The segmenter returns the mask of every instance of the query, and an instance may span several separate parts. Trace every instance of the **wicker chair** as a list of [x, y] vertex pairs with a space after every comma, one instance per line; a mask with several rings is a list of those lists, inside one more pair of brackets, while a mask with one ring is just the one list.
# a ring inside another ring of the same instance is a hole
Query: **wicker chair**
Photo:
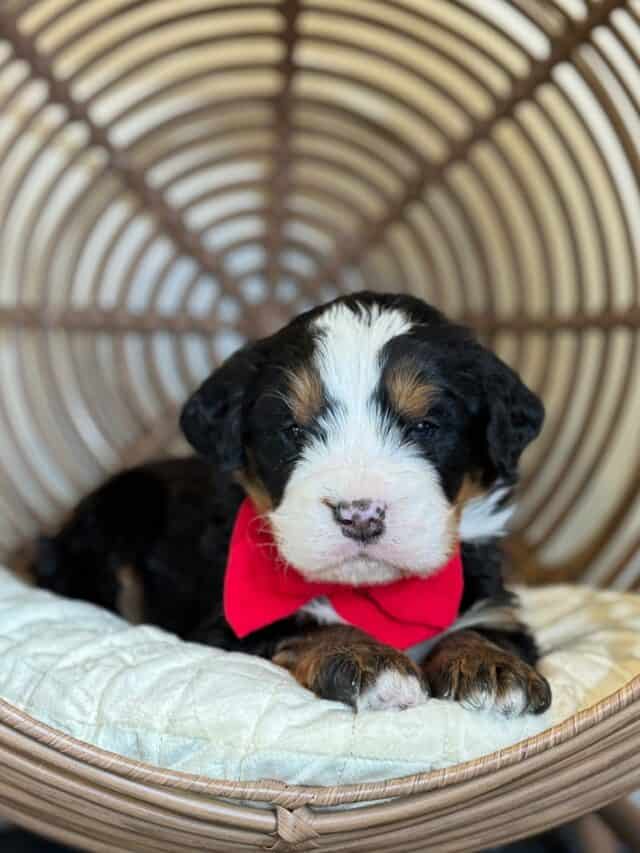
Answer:
[[[513, 565], [533, 583], [581, 579], [626, 590], [638, 586], [640, 450], [638, 442], [640, 289], [640, 4], [631, 0], [202, 0], [4, 0], [0, 6], [0, 377], [0, 557], [16, 562], [37, 531], [54, 524], [77, 497], [115, 469], [182, 448], [175, 413], [189, 390], [245, 337], [265, 334], [309, 304], [355, 288], [397, 289], [420, 294], [476, 328], [546, 399], [549, 415], [546, 430], [527, 459], [522, 507], [510, 545]], [[0, 813], [25, 826], [90, 850], [413, 850], [464, 851], [519, 837], [600, 808], [632, 790], [640, 781], [640, 678], [607, 700], [532, 740], [463, 766], [379, 784], [323, 789], [205, 779], [145, 766], [83, 744], [0, 702]], [[321, 806], [370, 804], [331, 811]]]

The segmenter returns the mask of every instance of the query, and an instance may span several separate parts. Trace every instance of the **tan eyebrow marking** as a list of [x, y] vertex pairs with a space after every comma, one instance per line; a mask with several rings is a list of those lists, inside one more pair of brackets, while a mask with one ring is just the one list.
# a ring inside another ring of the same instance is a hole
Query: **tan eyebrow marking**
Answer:
[[312, 368], [305, 366], [289, 372], [289, 386], [287, 398], [295, 419], [301, 425], [309, 424], [320, 411], [323, 403], [323, 390], [320, 378]]
[[403, 361], [390, 369], [385, 380], [391, 403], [398, 414], [409, 419], [416, 420], [426, 415], [435, 394], [435, 390], [433, 386], [423, 380], [414, 366], [408, 361]]

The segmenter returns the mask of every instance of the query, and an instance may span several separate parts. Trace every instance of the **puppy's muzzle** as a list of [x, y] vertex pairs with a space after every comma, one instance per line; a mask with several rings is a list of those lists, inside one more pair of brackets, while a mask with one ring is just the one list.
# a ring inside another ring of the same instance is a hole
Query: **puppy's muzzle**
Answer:
[[349, 502], [340, 502], [334, 505], [329, 504], [334, 516], [344, 536], [366, 544], [378, 539], [384, 532], [385, 526], [386, 504], [368, 499], [361, 499]]

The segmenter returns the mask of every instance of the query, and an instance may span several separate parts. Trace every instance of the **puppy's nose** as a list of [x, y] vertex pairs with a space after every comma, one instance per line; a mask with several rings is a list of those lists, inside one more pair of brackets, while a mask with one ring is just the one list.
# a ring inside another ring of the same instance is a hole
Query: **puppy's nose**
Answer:
[[368, 499], [362, 499], [349, 502], [341, 502], [333, 506], [334, 516], [341, 529], [344, 536], [366, 543], [380, 536], [384, 530], [384, 522], [386, 511], [386, 504]]

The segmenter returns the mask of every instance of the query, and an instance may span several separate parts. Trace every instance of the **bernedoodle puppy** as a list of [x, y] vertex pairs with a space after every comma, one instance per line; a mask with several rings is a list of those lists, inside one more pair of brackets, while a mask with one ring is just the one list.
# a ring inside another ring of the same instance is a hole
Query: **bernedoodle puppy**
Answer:
[[41, 540], [35, 570], [41, 586], [116, 610], [132, 620], [154, 623], [189, 640], [263, 656], [288, 669], [300, 683], [321, 697], [345, 702], [355, 709], [403, 709], [437, 696], [510, 715], [544, 711], [552, 701], [549, 686], [535, 668], [538, 656], [534, 638], [519, 618], [517, 598], [504, 588], [499, 541], [508, 522], [520, 455], [542, 428], [543, 405], [510, 368], [476, 341], [471, 333], [415, 297], [364, 293], [346, 296], [300, 315], [275, 335], [242, 347], [209, 377], [184, 405], [180, 426], [198, 457], [154, 463], [118, 474], [82, 501], [56, 536]]

